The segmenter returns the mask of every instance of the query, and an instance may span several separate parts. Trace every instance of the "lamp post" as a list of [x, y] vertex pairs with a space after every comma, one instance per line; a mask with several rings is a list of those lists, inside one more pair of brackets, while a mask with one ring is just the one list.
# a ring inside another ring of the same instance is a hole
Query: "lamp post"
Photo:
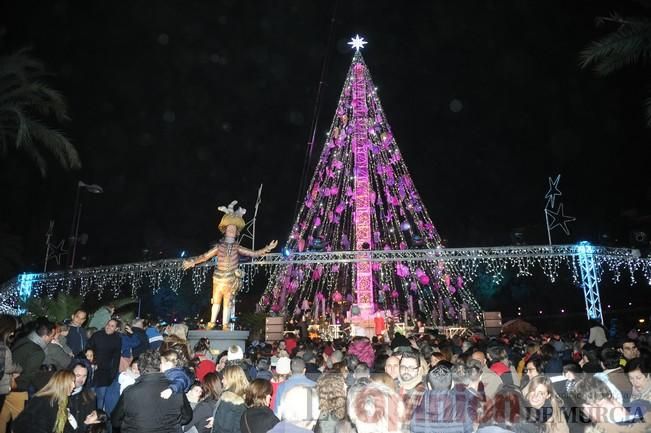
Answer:
[[77, 185], [74, 208], [69, 240], [72, 247], [69, 264], [69, 268], [73, 269], [75, 265], [76, 250], [78, 241], [78, 237], [82, 206], [80, 200], [80, 192], [82, 189], [93, 194], [103, 194], [103, 188], [96, 184], [87, 184], [82, 181], [78, 181]]

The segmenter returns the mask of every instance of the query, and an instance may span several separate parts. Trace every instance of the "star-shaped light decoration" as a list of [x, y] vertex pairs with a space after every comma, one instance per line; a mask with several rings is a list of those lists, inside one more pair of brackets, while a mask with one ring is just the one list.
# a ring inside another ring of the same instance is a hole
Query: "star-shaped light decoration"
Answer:
[[61, 265], [62, 257], [68, 254], [68, 251], [64, 247], [64, 240], [62, 240], [57, 244], [49, 244], [49, 251], [46, 260], [49, 261], [53, 259], [56, 261], [57, 265]]
[[547, 204], [546, 208], [553, 209], [555, 205], [555, 198], [562, 195], [562, 193], [558, 187], [560, 181], [561, 175], [559, 174], [553, 181], [551, 177], [549, 177], [549, 189], [545, 196], [547, 200]]
[[359, 50], [364, 48], [364, 47], [368, 42], [365, 41], [364, 38], [360, 38], [360, 36], [356, 34], [356, 35], [353, 39], [352, 37], [351, 41], [347, 43], [358, 52]]
[[564, 214], [563, 204], [561, 203], [558, 207], [557, 212], [550, 209], [545, 210], [546, 214], [551, 218], [549, 225], [549, 230], [552, 230], [557, 227], [561, 227], [561, 228], [567, 236], [570, 234], [569, 228], [567, 227], [567, 223], [571, 222], [576, 220], [576, 217], [568, 216]]

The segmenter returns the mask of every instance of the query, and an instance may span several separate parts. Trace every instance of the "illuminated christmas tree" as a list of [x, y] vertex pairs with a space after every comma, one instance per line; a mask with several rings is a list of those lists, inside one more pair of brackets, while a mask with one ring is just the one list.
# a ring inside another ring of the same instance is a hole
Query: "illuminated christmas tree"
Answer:
[[[334, 118], [305, 198], [299, 210], [283, 253], [290, 258], [293, 254], [310, 251], [348, 251], [434, 249], [442, 247], [440, 237], [413, 183], [390, 128], [368, 69], [359, 50], [366, 43], [357, 36], [351, 43], [356, 50], [341, 93]], [[275, 268], [258, 306], [258, 310], [291, 315], [307, 307], [308, 300], [315, 316], [351, 304], [357, 317], [368, 318], [375, 310], [408, 311], [412, 317], [420, 313], [438, 324], [475, 321], [480, 311], [478, 304], [466, 288], [461, 277], [452, 276], [443, 264], [434, 260], [418, 262], [411, 261], [308, 264], [287, 264]]]

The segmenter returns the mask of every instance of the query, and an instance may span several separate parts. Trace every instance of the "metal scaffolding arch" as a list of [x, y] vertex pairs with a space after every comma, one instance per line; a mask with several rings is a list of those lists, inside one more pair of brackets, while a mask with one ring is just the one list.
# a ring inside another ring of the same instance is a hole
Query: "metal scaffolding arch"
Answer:
[[577, 247], [579, 262], [580, 266], [581, 286], [583, 288], [587, 315], [589, 319], [594, 319], [599, 320], [603, 325], [603, 319], [597, 273], [597, 266], [594, 257], [594, 247], [584, 240]]

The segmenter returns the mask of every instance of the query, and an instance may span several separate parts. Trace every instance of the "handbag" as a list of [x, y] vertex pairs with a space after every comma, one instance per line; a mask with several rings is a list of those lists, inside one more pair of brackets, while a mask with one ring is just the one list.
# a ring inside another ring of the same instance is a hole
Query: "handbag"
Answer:
[[215, 419], [218, 408], [221, 402], [221, 400], [220, 398], [217, 402], [213, 411], [212, 417], [213, 419], [213, 424], [211, 430], [212, 431], [213, 431], [215, 424]]

